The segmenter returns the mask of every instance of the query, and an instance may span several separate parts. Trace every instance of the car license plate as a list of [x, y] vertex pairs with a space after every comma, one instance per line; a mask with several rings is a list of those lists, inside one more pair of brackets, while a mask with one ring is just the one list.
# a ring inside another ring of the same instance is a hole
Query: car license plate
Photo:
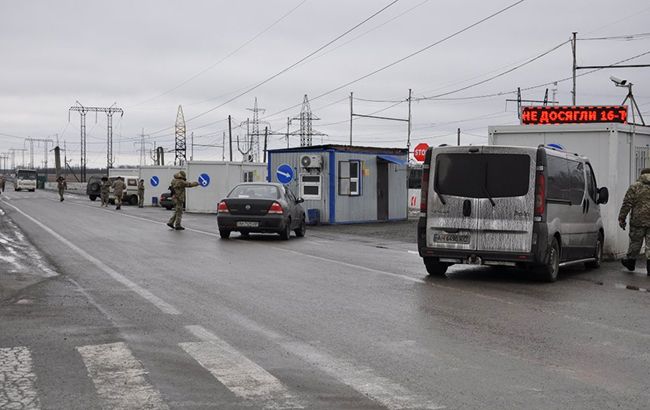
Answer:
[[259, 226], [259, 222], [253, 221], [238, 221], [236, 224], [237, 227], [257, 227]]
[[434, 242], [452, 243], [465, 244], [470, 244], [470, 238], [469, 234], [465, 233], [435, 233], [434, 236]]

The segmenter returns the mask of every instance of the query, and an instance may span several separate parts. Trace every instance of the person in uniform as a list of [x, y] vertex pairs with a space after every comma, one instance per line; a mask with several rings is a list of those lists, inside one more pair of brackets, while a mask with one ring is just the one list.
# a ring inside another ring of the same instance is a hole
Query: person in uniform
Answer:
[[122, 199], [123, 194], [125, 189], [126, 189], [126, 186], [122, 178], [123, 177], [117, 177], [115, 181], [113, 182], [112, 187], [114, 192], [115, 198], [116, 210], [120, 210], [121, 209]]
[[641, 171], [639, 179], [632, 185], [628, 189], [626, 193], [620, 210], [618, 219], [619, 225], [622, 229], [626, 229], [626, 221], [627, 215], [631, 212], [629, 220], [629, 236], [630, 240], [627, 255], [621, 262], [629, 271], [634, 271], [636, 263], [636, 259], [640, 252], [644, 239], [646, 246], [646, 271], [650, 277], [650, 168], [646, 168]]
[[109, 181], [108, 177], [104, 176], [101, 179], [101, 191], [100, 195], [101, 199], [101, 206], [103, 207], [107, 207], [109, 202], [109, 196], [111, 185], [110, 181]]
[[5, 186], [6, 180], [4, 175], [0, 175], [0, 192], [4, 192], [5, 190]]
[[138, 204], [139, 208], [143, 208], [144, 200], [144, 191], [145, 193], [144, 180], [140, 178], [138, 185]]
[[167, 225], [171, 228], [177, 230], [184, 230], [185, 228], [181, 226], [181, 222], [184, 204], [185, 202], [185, 192], [186, 188], [195, 187], [199, 185], [197, 181], [190, 182], [186, 181], [186, 175], [185, 171], [180, 171], [175, 174], [170, 186], [173, 191], [172, 201], [174, 205], [174, 212]]
[[63, 200], [64, 202], [64, 191], [67, 187], [67, 183], [64, 177], [62, 176], [58, 176], [56, 180], [57, 184], [58, 191], [61, 203]]

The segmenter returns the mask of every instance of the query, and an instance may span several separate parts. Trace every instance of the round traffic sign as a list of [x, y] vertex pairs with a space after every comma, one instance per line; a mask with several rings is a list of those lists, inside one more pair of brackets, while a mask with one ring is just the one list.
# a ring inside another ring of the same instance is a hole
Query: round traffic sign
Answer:
[[276, 173], [276, 177], [279, 182], [283, 184], [287, 184], [291, 182], [293, 180], [294, 176], [294, 171], [292, 167], [288, 164], [282, 164], [277, 168]]
[[209, 185], [210, 181], [210, 177], [207, 173], [203, 173], [199, 175], [198, 180], [199, 184], [203, 187], [207, 187]]
[[429, 145], [425, 143], [420, 143], [415, 147], [414, 152], [414, 157], [416, 160], [421, 162], [424, 161], [427, 149], [429, 148]]
[[158, 176], [152, 176], [150, 179], [150, 183], [153, 187], [157, 187], [159, 185], [160, 181]]

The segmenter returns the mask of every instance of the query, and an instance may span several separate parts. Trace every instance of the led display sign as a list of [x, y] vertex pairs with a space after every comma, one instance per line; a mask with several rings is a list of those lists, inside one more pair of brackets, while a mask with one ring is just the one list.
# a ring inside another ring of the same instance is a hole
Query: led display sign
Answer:
[[626, 123], [628, 106], [529, 106], [523, 108], [521, 116], [521, 124], [557, 124], [580, 123], [600, 123], [607, 122]]

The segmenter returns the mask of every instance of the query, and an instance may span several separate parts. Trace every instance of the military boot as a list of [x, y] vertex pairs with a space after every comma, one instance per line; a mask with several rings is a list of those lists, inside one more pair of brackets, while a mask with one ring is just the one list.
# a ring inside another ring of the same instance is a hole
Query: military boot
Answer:
[[622, 265], [628, 269], [630, 271], [634, 271], [635, 269], [636, 260], [633, 258], [623, 258], [621, 261]]
[[650, 276], [650, 260], [648, 260], [647, 259], [646, 266], [647, 275]]

